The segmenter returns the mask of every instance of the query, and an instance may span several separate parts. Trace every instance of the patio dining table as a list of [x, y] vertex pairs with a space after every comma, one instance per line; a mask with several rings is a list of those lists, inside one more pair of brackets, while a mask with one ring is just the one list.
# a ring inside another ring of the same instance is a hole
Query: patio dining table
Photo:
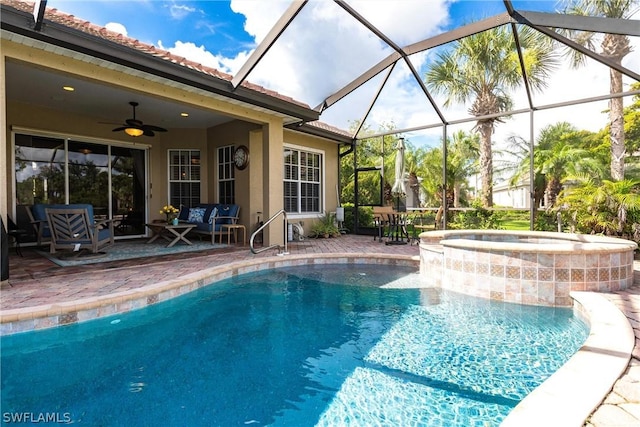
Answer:
[[384, 243], [387, 245], [400, 245], [409, 244], [410, 238], [406, 228], [408, 215], [407, 212], [400, 212], [395, 210], [388, 214], [389, 225], [388, 240]]

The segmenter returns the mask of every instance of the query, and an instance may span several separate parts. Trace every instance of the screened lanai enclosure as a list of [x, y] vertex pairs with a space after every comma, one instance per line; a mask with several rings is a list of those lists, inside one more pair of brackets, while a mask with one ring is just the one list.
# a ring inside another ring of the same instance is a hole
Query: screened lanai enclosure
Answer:
[[[16, 0], [1, 0], [3, 37], [14, 40], [15, 51], [4, 63], [6, 99], [28, 110], [30, 104], [51, 112], [51, 123], [63, 128], [51, 134], [36, 114], [12, 108], [10, 120], [14, 161], [15, 197], [7, 202], [22, 229], [30, 225], [18, 207], [30, 205], [42, 194], [44, 202], [89, 202], [104, 208], [105, 217], [121, 216], [120, 236], [139, 237], [159, 200], [188, 206], [201, 200], [231, 201], [242, 194], [244, 222], [251, 227], [271, 196], [264, 186], [261, 198], [234, 189], [231, 158], [239, 143], [220, 127], [240, 117], [247, 128], [274, 124], [292, 134], [304, 134], [305, 140], [289, 141], [273, 133], [271, 147], [286, 142], [291, 150], [315, 154], [296, 157], [314, 163], [302, 165], [293, 183], [284, 181], [284, 161], [264, 162], [255, 154], [251, 163], [269, 174], [285, 194], [274, 196], [274, 207], [286, 206], [282, 199], [295, 200], [288, 212], [312, 222], [338, 205], [353, 213], [352, 232], [368, 221], [363, 207], [387, 205], [439, 214], [441, 229], [454, 214], [479, 206], [492, 212], [506, 208], [518, 211], [532, 227], [537, 214], [554, 208], [570, 218], [577, 211], [563, 208], [605, 190], [612, 200], [622, 200], [628, 192], [638, 196], [640, 165], [640, 81], [640, 0], [482, 1], [421, 0], [229, 2], [229, 7], [246, 18], [244, 30], [254, 43], [232, 58], [198, 57], [199, 63], [157, 46], [127, 37], [127, 47], [105, 37], [107, 31], [57, 13], [43, 19]], [[168, 133], [166, 153], [133, 140], [108, 139], [112, 118], [130, 117], [131, 100], [138, 102], [146, 123], [160, 124], [167, 129], [194, 129], [193, 138], [209, 153], [205, 157], [176, 131]], [[91, 59], [97, 75], [85, 79], [82, 61], [69, 66], [55, 58], [38, 65], [29, 49], [58, 50], [80, 61]], [[91, 86], [60, 103], [49, 82], [73, 77], [76, 84]], [[229, 102], [222, 107], [207, 100], [182, 100], [202, 89]], [[611, 214], [635, 223], [640, 237], [640, 217], [627, 216], [628, 205]], [[189, 125], [168, 113], [179, 106], [190, 111]], [[399, 141], [404, 146], [403, 169], [395, 168]], [[101, 72], [116, 67], [118, 74], [109, 82], [101, 80]], [[136, 80], [140, 75], [156, 85], [147, 92]], [[78, 115], [72, 122], [55, 118], [54, 113]], [[256, 116], [244, 117], [239, 105], [247, 105]], [[183, 91], [179, 95], [162, 96], [177, 86]], [[265, 173], [249, 168], [244, 171], [265, 178]], [[224, 168], [213, 174], [216, 157]], [[264, 120], [263, 112], [274, 112], [272, 121]], [[150, 201], [152, 179], [156, 199]], [[103, 172], [97, 180], [92, 178], [96, 169]], [[169, 85], [155, 81], [169, 76]], [[620, 229], [620, 224], [610, 223], [609, 230]], [[195, 130], [215, 129], [199, 136]], [[250, 189], [249, 179], [237, 180]], [[322, 160], [314, 150], [326, 150]], [[79, 185], [84, 192], [69, 191]], [[91, 95], [105, 102], [92, 102]]]
[[[401, 137], [407, 144], [404, 205], [409, 208], [444, 209], [443, 224], [446, 228], [447, 211], [461, 204], [462, 196], [488, 208], [499, 206], [528, 211], [532, 228], [536, 209], [552, 204], [557, 194], [549, 189], [551, 177], [556, 178], [541, 158], [533, 158], [537, 145], [551, 152], [571, 135], [599, 141], [581, 145], [577, 158], [607, 157], [607, 170], [599, 173], [616, 182], [637, 171], [639, 143], [632, 138], [625, 140], [623, 115], [640, 93], [640, 25], [637, 1], [589, 1], [546, 2], [509, 0], [490, 2], [438, 2], [296, 1], [282, 6], [283, 13], [232, 80], [235, 88], [248, 78], [315, 107], [324, 123], [349, 131], [353, 144], [342, 147], [340, 203], [353, 202], [356, 206], [384, 204], [394, 178], [394, 148]], [[578, 174], [594, 174], [595, 166], [581, 163], [567, 157], [564, 168]], [[281, 63], [283, 51], [297, 52], [291, 63]], [[463, 17], [465, 25], [453, 26], [451, 16]], [[547, 182], [539, 190], [541, 175]]]

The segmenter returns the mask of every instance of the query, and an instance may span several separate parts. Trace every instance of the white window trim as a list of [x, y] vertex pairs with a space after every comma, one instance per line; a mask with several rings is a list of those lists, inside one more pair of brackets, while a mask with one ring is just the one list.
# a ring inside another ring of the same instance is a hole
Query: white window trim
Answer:
[[219, 202], [221, 197], [220, 192], [220, 182], [236, 182], [235, 173], [235, 169], [233, 178], [221, 179], [219, 172], [219, 168], [221, 164], [220, 153], [220, 149], [231, 148], [232, 150], [232, 154], [230, 162], [232, 168], [235, 168], [235, 165], [233, 161], [233, 151], [235, 151], [236, 145], [234, 144], [229, 144], [217, 147], [216, 148], [216, 152], [215, 183], [216, 188], [215, 189], [216, 198]]
[[[316, 153], [321, 155], [321, 163], [320, 167], [321, 173], [320, 186], [321, 184], [320, 205], [320, 212], [316, 213], [287, 213], [287, 218], [292, 219], [315, 219], [323, 215], [326, 210], [326, 177], [326, 154], [324, 150], [316, 149], [305, 146], [283, 143], [283, 151], [288, 148], [311, 153]], [[284, 160], [282, 166], [284, 169]], [[284, 184], [284, 176], [283, 178], [283, 186]]]
[[[202, 189], [202, 173], [203, 169], [202, 164], [202, 150], [198, 148], [168, 148], [166, 152], [167, 154], [167, 176], [166, 184], [167, 182], [166, 204], [171, 198], [171, 182], [184, 182], [180, 180], [171, 180], [171, 151], [198, 151], [200, 154], [200, 179], [197, 181]], [[192, 180], [184, 181], [185, 182], [197, 182]]]

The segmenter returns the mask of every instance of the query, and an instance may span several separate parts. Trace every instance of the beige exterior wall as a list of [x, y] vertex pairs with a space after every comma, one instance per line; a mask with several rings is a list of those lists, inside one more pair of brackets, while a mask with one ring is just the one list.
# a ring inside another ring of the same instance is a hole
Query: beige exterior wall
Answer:
[[232, 145], [236, 147], [242, 145], [249, 147], [250, 151], [249, 165], [243, 170], [235, 169], [234, 175], [235, 179], [235, 196], [236, 202], [240, 207], [240, 222], [249, 230], [256, 220], [253, 214], [251, 200], [255, 193], [250, 187], [250, 177], [258, 166], [259, 160], [257, 153], [257, 149], [252, 150], [250, 146], [250, 134], [261, 127], [259, 125], [238, 120], [207, 129], [207, 138], [209, 149], [207, 157], [209, 179], [212, 184], [206, 193], [209, 202], [218, 202], [217, 186], [218, 178], [217, 161], [217, 149], [224, 146]]

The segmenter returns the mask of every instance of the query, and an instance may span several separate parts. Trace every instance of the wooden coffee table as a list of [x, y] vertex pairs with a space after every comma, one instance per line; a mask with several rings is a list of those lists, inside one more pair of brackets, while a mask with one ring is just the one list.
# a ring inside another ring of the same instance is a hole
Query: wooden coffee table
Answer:
[[194, 228], [196, 228], [196, 224], [183, 223], [176, 225], [157, 222], [159, 223], [148, 223], [144, 225], [152, 232], [152, 236], [146, 243], [152, 243], [160, 237], [170, 242], [166, 247], [173, 247], [177, 242], [182, 241], [189, 245], [193, 244], [186, 238], [186, 234]]

